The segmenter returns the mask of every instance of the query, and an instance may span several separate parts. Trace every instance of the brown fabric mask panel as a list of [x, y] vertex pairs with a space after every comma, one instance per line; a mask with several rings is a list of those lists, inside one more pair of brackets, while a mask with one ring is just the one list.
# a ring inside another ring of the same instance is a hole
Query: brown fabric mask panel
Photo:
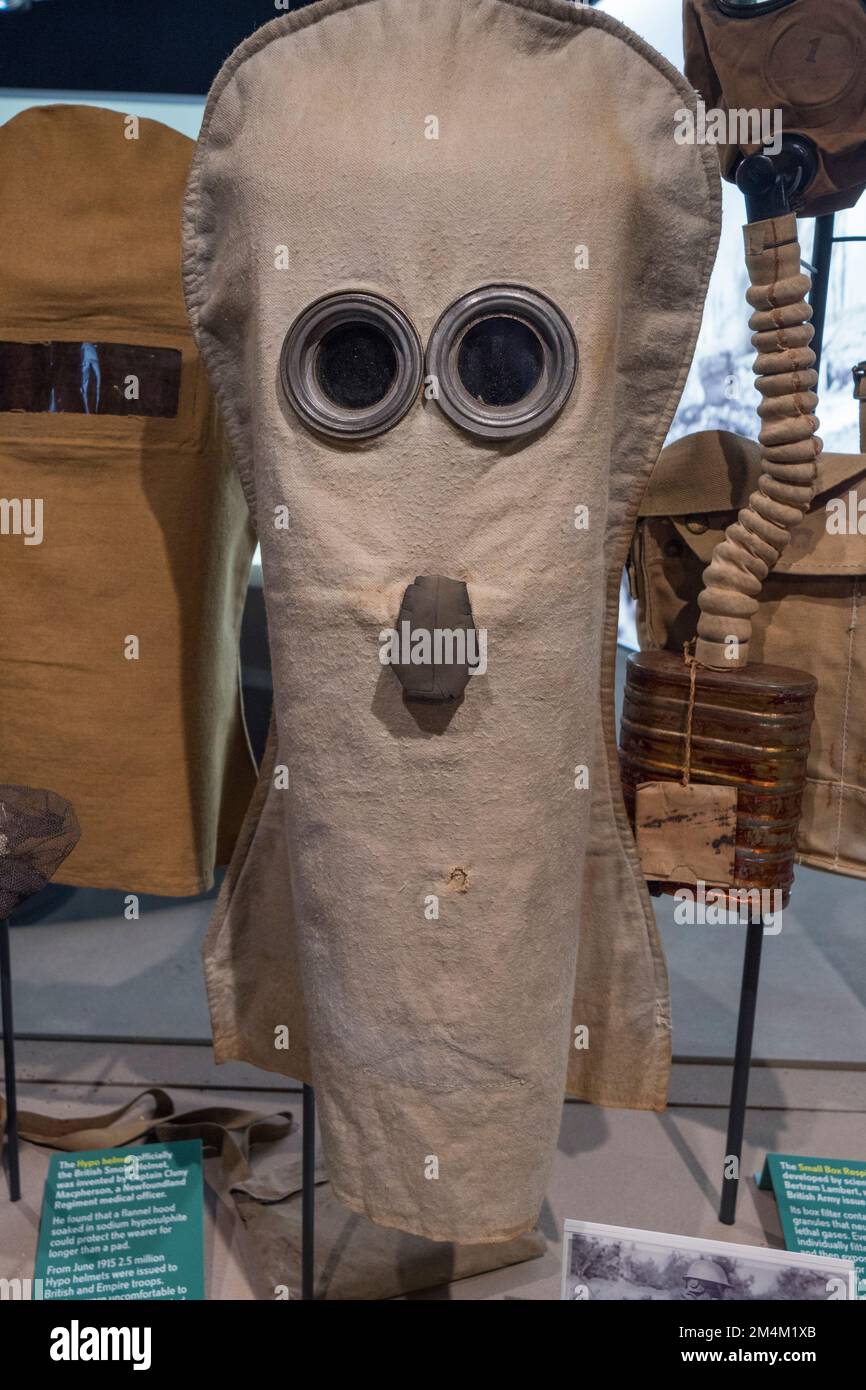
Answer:
[[[819, 169], [796, 210], [800, 216], [816, 216], [854, 206], [866, 185], [866, 9], [861, 0], [790, 0], [786, 3], [747, 5], [728, 0], [684, 0], [685, 72], [711, 110], [781, 110], [784, 135], [803, 135], [813, 142], [819, 156]], [[730, 180], [743, 153], [754, 153], [761, 146], [732, 143], [717, 147], [723, 173]]]

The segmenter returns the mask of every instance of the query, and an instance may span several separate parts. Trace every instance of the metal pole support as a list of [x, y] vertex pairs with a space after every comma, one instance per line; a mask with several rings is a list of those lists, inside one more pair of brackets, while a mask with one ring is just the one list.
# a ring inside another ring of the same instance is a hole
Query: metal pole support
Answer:
[[316, 1124], [315, 1093], [312, 1087], [305, 1084], [303, 1088], [302, 1177], [302, 1301], [311, 1301], [315, 1300], [315, 1210]]
[[764, 927], [761, 915], [755, 920], [750, 917], [745, 948], [732, 1085], [725, 1155], [725, 1161], [719, 1219], [723, 1224], [733, 1225], [735, 1220], [752, 1054], [753, 1039], [760, 971]]
[[1, 919], [0, 924], [0, 1020], [2, 1024], [6, 1106], [6, 1147], [10, 1198], [12, 1202], [20, 1201], [20, 1162], [17, 1111], [17, 1094], [12, 997], [12, 984], [9, 919]]

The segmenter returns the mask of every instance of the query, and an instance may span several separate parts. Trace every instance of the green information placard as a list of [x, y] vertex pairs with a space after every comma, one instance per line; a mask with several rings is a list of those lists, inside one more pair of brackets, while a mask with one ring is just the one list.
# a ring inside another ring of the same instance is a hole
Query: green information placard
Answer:
[[203, 1300], [204, 1294], [203, 1198], [202, 1145], [199, 1139], [166, 1143], [53, 1155], [46, 1184], [36, 1261], [34, 1297], [50, 1300]]
[[851, 1258], [857, 1269], [859, 1298], [866, 1299], [866, 1160], [823, 1159], [782, 1154], [768, 1154], [759, 1182], [761, 1190], [772, 1190], [777, 1202], [786, 1246], [789, 1250]]

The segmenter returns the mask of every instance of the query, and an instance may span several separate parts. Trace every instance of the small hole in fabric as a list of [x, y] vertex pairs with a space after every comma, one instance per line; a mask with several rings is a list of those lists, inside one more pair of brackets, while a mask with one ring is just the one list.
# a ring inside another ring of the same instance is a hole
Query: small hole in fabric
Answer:
[[452, 869], [449, 876], [448, 884], [448, 888], [453, 891], [460, 893], [464, 893], [468, 891], [469, 878], [468, 871], [460, 865]]

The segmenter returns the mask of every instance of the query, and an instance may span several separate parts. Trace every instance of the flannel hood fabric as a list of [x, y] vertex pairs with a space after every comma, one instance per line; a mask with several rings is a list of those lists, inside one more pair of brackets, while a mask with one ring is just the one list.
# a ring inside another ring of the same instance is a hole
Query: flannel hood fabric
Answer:
[[[377, 1221], [441, 1241], [502, 1241], [533, 1226], [544, 1194], [566, 1088], [603, 1103], [663, 1107], [670, 1057], [665, 967], [618, 788], [612, 687], [619, 580], [640, 497], [678, 402], [695, 344], [718, 234], [719, 193], [714, 151], [674, 143], [675, 112], [695, 98], [673, 69], [629, 31], [596, 11], [551, 0], [328, 0], [265, 27], [231, 56], [212, 90], [188, 191], [185, 222], [185, 291], [195, 334], [215, 385], [261, 542], [275, 685], [276, 732], [205, 950], [218, 1057], [238, 1056], [316, 1083], [326, 1160], [338, 1198]], [[398, 425], [363, 443], [333, 443], [310, 430], [284, 395], [279, 360], [288, 328], [309, 305], [337, 292], [381, 295], [409, 317], [425, 345], [443, 310], [462, 296], [490, 284], [527, 287], [557, 304], [576, 337], [580, 370], [566, 407], [544, 431], [505, 444], [465, 433], [423, 389]], [[489, 666], [451, 706], [407, 704], [395, 674], [379, 663], [379, 641], [416, 576], [440, 574], [466, 584], [476, 625], [488, 633]]]

